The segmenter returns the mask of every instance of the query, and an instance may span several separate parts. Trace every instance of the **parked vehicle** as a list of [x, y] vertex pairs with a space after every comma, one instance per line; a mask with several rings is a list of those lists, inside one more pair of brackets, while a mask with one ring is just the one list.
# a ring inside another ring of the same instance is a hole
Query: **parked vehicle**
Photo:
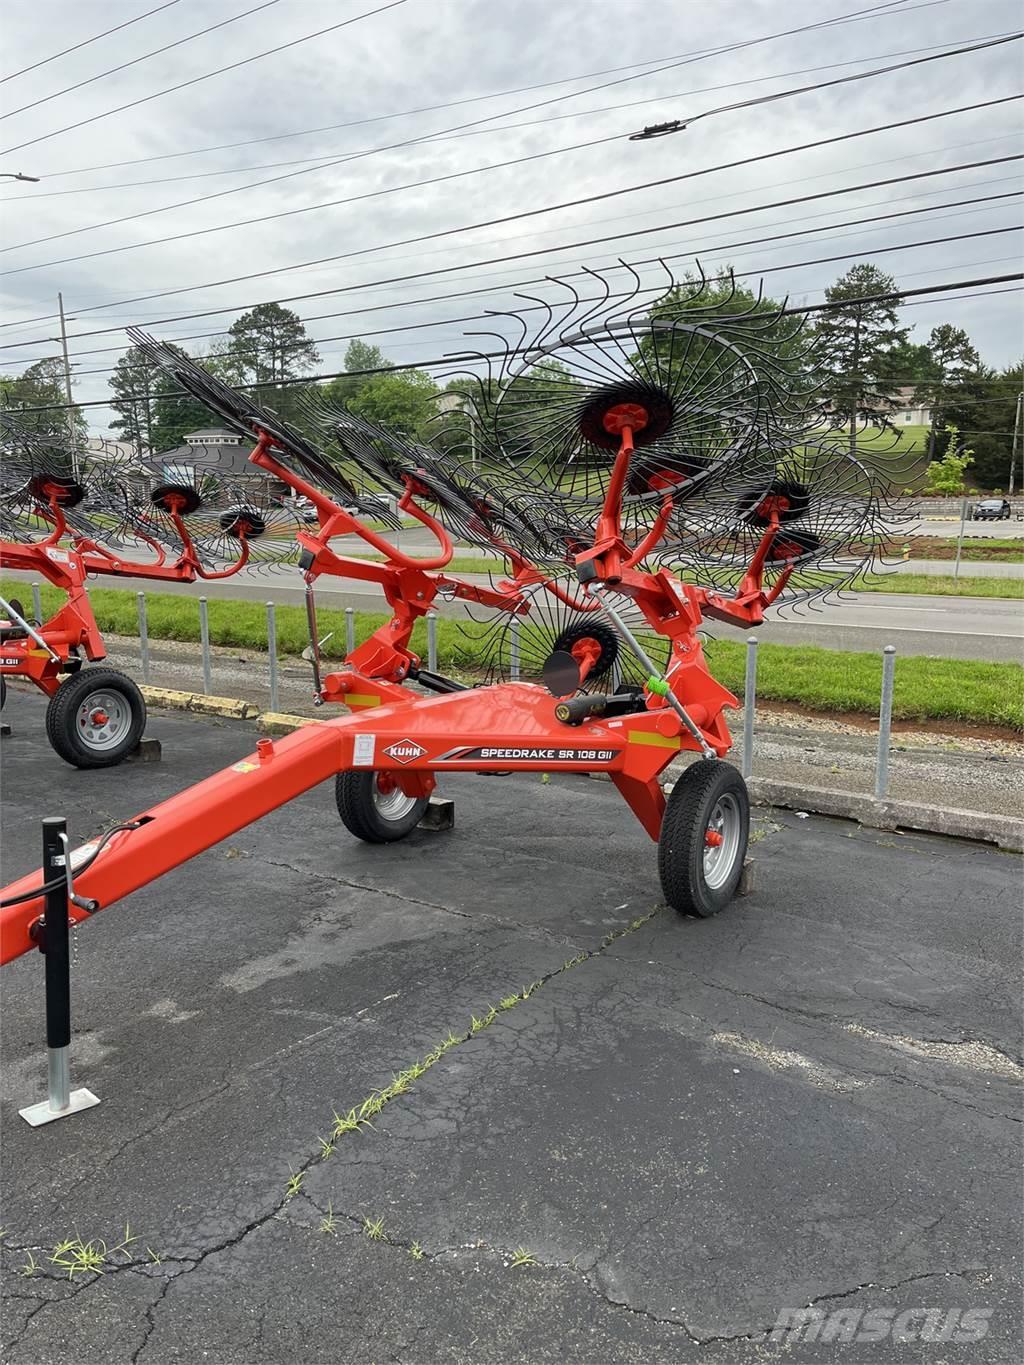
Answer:
[[975, 504], [971, 510], [971, 520], [994, 520], [1011, 519], [1011, 505], [1007, 499], [993, 498], [982, 500]]

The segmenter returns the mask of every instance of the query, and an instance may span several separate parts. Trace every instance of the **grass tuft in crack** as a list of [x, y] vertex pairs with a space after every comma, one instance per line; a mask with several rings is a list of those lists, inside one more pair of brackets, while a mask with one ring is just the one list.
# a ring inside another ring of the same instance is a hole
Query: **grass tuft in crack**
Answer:
[[305, 1171], [301, 1171], [292, 1173], [287, 1182], [286, 1187], [285, 1199], [289, 1200], [300, 1192], [305, 1176]]
[[19, 1268], [17, 1273], [23, 1277], [31, 1277], [38, 1271], [39, 1267], [31, 1251], [28, 1251], [26, 1260]]
[[326, 1235], [332, 1235], [336, 1229], [336, 1222], [331, 1201], [328, 1201], [327, 1214], [322, 1217], [319, 1226], [320, 1232]]
[[127, 1248], [138, 1239], [130, 1234], [130, 1226], [126, 1223], [123, 1239], [116, 1246], [110, 1247], [101, 1239], [90, 1239], [87, 1243], [78, 1236], [62, 1240], [55, 1247], [49, 1259], [52, 1264], [68, 1272], [69, 1279], [73, 1279], [76, 1274], [104, 1274], [104, 1269], [111, 1257], [120, 1254], [127, 1260], [132, 1259]]
[[384, 1229], [384, 1222], [383, 1217], [376, 1219], [372, 1219], [364, 1215], [363, 1222], [363, 1229], [364, 1233], [370, 1240], [377, 1241], [387, 1241], [387, 1235]]
[[515, 1268], [529, 1266], [534, 1266], [539, 1264], [534, 1254], [521, 1246], [515, 1250], [510, 1259], [509, 1264], [510, 1268]]
[[[333, 1124], [329, 1139], [319, 1138], [321, 1161], [333, 1155], [340, 1138], [374, 1126], [372, 1122], [393, 1099], [409, 1092], [413, 1084], [435, 1065], [452, 1049], [466, 1042], [492, 1025], [499, 1017], [532, 997], [549, 980], [585, 962], [620, 939], [644, 926], [661, 910], [657, 906], [647, 914], [636, 918], [627, 925], [605, 935], [597, 948], [582, 952], [567, 960], [545, 978], [534, 980], [516, 993], [502, 997], [498, 1006], [491, 1005], [481, 1016], [472, 1015], [468, 1031], [457, 1037], [450, 1028], [445, 1038], [421, 1058], [394, 1075], [389, 1085], [374, 1091], [359, 1104], [343, 1114], [333, 1110]], [[293, 1173], [286, 1186], [286, 1200], [300, 1191], [305, 1170], [297, 1175]], [[364, 1220], [364, 1230], [369, 1236], [369, 1220]]]
[[409, 1248], [409, 1254], [414, 1260], [418, 1261], [424, 1259], [425, 1254], [421, 1246], [418, 1241], [414, 1241]]

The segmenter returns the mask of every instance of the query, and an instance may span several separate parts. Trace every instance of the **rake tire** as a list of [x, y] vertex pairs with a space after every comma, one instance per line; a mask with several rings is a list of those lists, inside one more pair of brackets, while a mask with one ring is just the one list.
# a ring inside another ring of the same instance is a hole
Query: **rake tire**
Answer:
[[[732, 766], [716, 759], [704, 759], [689, 766], [676, 782], [668, 798], [658, 845], [658, 869], [665, 901], [680, 914], [704, 918], [718, 913], [733, 899], [741, 881], [749, 834], [749, 798], [743, 776]], [[721, 843], [713, 845], [708, 835], [721, 836]]]
[[378, 794], [378, 773], [368, 769], [342, 771], [337, 776], [335, 782], [335, 798], [339, 816], [346, 829], [355, 837], [367, 843], [378, 844], [395, 842], [405, 838], [415, 829], [427, 808], [428, 798], [406, 798], [407, 804], [393, 818], [389, 818]]
[[[98, 769], [117, 765], [137, 748], [145, 727], [147, 716], [145, 700], [133, 680], [116, 670], [107, 668], [89, 668], [65, 678], [51, 698], [46, 711], [46, 732], [50, 745], [63, 760], [80, 769]], [[112, 728], [108, 738], [90, 742], [89, 734], [98, 734], [100, 728], [83, 721], [83, 712], [92, 697], [113, 699], [121, 723]]]

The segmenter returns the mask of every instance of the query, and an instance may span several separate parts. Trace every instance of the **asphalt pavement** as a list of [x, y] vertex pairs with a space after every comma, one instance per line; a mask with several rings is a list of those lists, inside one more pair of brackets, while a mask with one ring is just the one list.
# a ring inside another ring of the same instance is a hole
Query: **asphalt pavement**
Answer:
[[[141, 1365], [332, 1365], [336, 1362], [763, 1362], [1002, 1362], [1020, 1357], [1019, 859], [964, 842], [873, 834], [841, 822], [756, 811], [753, 893], [706, 922], [659, 911], [655, 850], [608, 783], [520, 776], [445, 780], [457, 828], [381, 848], [355, 843], [338, 823], [329, 786], [312, 792], [81, 927], [75, 935], [73, 1078], [102, 1097], [99, 1108], [34, 1131], [15, 1112], [43, 1094], [42, 963], [31, 955], [3, 969], [4, 1360], [19, 1365], [80, 1361]], [[37, 866], [40, 816], [65, 813], [76, 841], [252, 751], [252, 729], [193, 717], [154, 716], [164, 760], [89, 775], [66, 767], [44, 744], [41, 698], [14, 695], [11, 735], [2, 742], [4, 879]], [[107, 1243], [105, 1274], [61, 1272], [49, 1257], [73, 1239]], [[406, 1073], [370, 1126], [343, 1133], [324, 1151], [333, 1123]], [[775, 1327], [809, 1304], [811, 1328], [795, 1335]]]

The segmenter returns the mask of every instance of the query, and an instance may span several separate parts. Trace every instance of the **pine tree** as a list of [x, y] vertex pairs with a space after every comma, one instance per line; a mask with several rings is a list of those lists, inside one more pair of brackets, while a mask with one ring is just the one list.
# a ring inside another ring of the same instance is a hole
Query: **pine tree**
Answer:
[[[320, 361], [314, 342], [308, 336], [304, 324], [297, 314], [275, 303], [260, 305], [239, 317], [228, 330], [230, 350], [247, 382], [272, 387], [286, 380], [300, 377]], [[259, 394], [260, 401], [264, 401], [265, 395]]]
[[823, 396], [840, 422], [849, 423], [851, 448], [855, 448], [858, 423], [892, 428], [892, 413], [899, 407], [897, 363], [906, 346], [910, 328], [898, 327], [898, 299], [862, 303], [874, 296], [896, 294], [896, 281], [873, 265], [866, 263], [855, 265], [826, 291], [826, 301], [837, 306], [822, 313], [816, 328], [818, 362], [823, 375]]
[[115, 431], [138, 452], [154, 450], [155, 396], [163, 371], [139, 348], [132, 345], [118, 360], [107, 382], [115, 395], [109, 405], [118, 415], [109, 425]]

